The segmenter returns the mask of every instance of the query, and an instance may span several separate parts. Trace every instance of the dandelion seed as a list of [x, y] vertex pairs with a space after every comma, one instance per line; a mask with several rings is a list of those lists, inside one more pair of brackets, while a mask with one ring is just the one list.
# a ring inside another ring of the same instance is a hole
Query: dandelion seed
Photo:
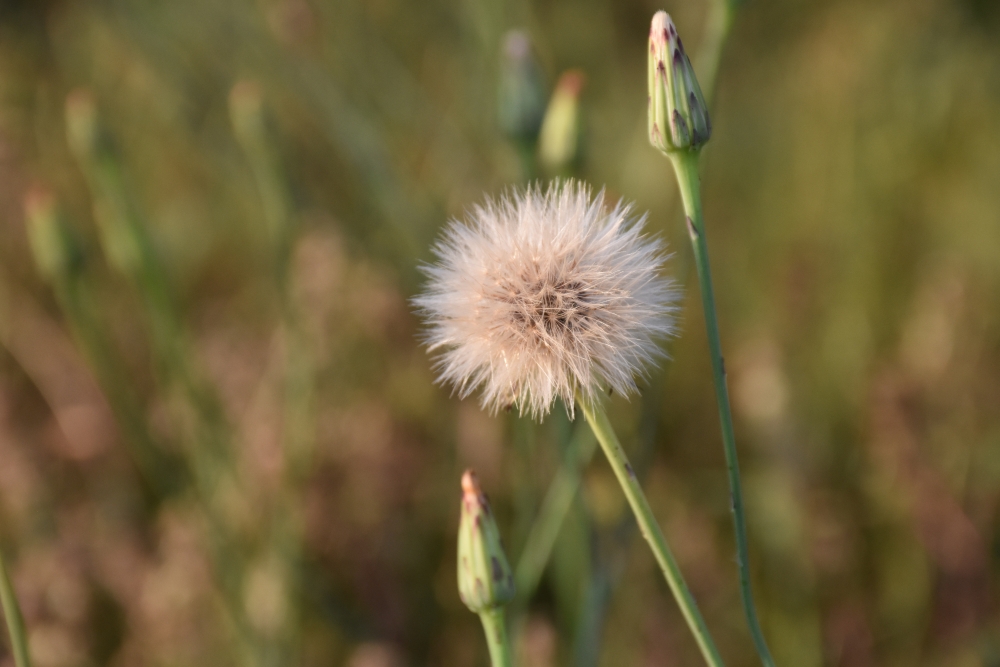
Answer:
[[570, 181], [516, 192], [474, 208], [469, 224], [452, 221], [433, 250], [439, 262], [424, 269], [430, 279], [426, 292], [414, 301], [430, 325], [426, 338], [431, 353], [437, 353], [436, 368], [440, 382], [451, 384], [462, 399], [482, 387], [482, 406], [494, 413], [510, 405], [537, 418], [547, 414], [556, 398], [561, 398], [572, 414], [576, 392], [590, 402], [603, 387], [625, 396], [636, 390], [635, 376], [663, 353], [656, 340], [672, 334], [678, 293], [673, 283], [659, 275], [665, 258], [661, 242], [641, 235], [644, 218], [634, 216], [629, 205], [605, 206], [603, 191], [594, 197], [587, 186]]

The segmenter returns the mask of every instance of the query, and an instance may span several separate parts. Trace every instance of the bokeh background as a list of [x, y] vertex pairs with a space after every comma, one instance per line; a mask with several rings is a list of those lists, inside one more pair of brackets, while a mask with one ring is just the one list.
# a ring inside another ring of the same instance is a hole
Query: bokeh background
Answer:
[[[672, 358], [643, 382], [643, 398], [613, 398], [611, 412], [729, 666], [757, 665], [740, 610], [726, 482], [700, 305], [669, 164], [645, 140], [646, 34], [654, 10], [669, 10], [706, 81], [714, 78], [714, 134], [702, 157], [706, 216], [747, 497], [755, 591], [774, 656], [782, 666], [1000, 666], [1000, 167], [1000, 5], [992, 0], [748, 0], [736, 10], [721, 0], [420, 0], [96, 0], [2, 1], [0, 8], [0, 533], [38, 667], [181, 665], [481, 666], [488, 663], [478, 621], [457, 599], [454, 558], [460, 473], [472, 465], [495, 503], [512, 562], [517, 563], [553, 478], [576, 490], [539, 585], [512, 608], [522, 667], [701, 664], [694, 644], [600, 454], [587, 464], [585, 439], [558, 409], [540, 425], [511, 415], [490, 416], [436, 386], [411, 305], [438, 229], [486, 197], [533, 178], [575, 175], [634, 203], [675, 252], [669, 270], [687, 292]], [[554, 90], [556, 94], [540, 157], [535, 133]]]

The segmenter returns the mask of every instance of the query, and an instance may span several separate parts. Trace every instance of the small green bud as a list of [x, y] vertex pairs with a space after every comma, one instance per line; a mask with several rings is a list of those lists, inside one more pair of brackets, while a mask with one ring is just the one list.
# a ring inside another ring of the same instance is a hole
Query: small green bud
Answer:
[[88, 89], [75, 89], [66, 97], [65, 114], [68, 144], [92, 190], [94, 218], [97, 223], [103, 250], [110, 264], [122, 273], [133, 274], [148, 260], [149, 254], [144, 247], [147, 241], [138, 227], [135, 214], [124, 188], [122, 168], [111, 137], [103, 127], [95, 98]]
[[76, 270], [83, 264], [83, 253], [79, 243], [59, 213], [54, 195], [44, 187], [36, 185], [29, 189], [24, 201], [25, 216], [29, 246], [39, 273], [46, 281], [55, 283], [67, 274]]
[[66, 119], [67, 137], [69, 145], [79, 159], [89, 159], [99, 141], [100, 135], [96, 104], [92, 94], [87, 89], [76, 89], [67, 96], [66, 103]]
[[231, 89], [229, 97], [229, 105], [230, 119], [237, 137], [241, 142], [250, 143], [257, 141], [264, 131], [263, 98], [259, 85], [252, 81], [238, 81]]
[[698, 83], [692, 66], [670, 17], [665, 11], [658, 11], [653, 18], [649, 38], [648, 81], [649, 98], [648, 103], [648, 125], [651, 144], [666, 154], [683, 150], [698, 150], [711, 136], [711, 126], [706, 103]]
[[458, 544], [458, 583], [461, 600], [475, 613], [505, 605], [514, 597], [515, 589], [512, 571], [502, 547], [499, 531], [487, 499], [480, 488], [477, 478], [471, 470], [467, 470], [462, 477], [463, 494]]
[[534, 142], [538, 135], [545, 109], [545, 88], [541, 71], [534, 57], [529, 36], [522, 30], [511, 30], [505, 35], [502, 56], [499, 83], [498, 108], [498, 120], [501, 129], [508, 138], [515, 141]]
[[558, 81], [547, 109], [539, 138], [539, 159], [550, 172], [558, 172], [569, 169], [578, 158], [580, 134], [580, 97], [585, 81], [585, 75], [581, 70], [572, 69], [563, 73]]
[[286, 184], [281, 162], [273, 149], [263, 95], [259, 85], [251, 81], [240, 81], [232, 87], [229, 97], [230, 117], [236, 139], [244, 151], [256, 181], [265, 219], [272, 242], [282, 257], [288, 243], [293, 205]]

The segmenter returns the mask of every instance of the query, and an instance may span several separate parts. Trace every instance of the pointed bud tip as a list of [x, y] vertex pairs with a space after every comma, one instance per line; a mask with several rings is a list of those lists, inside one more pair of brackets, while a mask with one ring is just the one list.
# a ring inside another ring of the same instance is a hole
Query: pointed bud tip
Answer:
[[529, 36], [525, 31], [517, 29], [512, 29], [507, 32], [504, 38], [504, 55], [508, 58], [515, 61], [523, 61], [528, 60], [531, 56], [531, 44]]
[[651, 23], [650, 34], [650, 39], [654, 44], [661, 45], [666, 43], [670, 38], [671, 34], [677, 34], [670, 16], [665, 11], [661, 10], [654, 15]]
[[259, 85], [256, 81], [244, 79], [235, 83], [231, 89], [230, 94], [230, 105], [250, 105], [259, 106], [262, 102], [262, 93]]
[[556, 85], [557, 92], [558, 91], [571, 96], [575, 98], [579, 96], [586, 82], [586, 77], [583, 71], [579, 69], [571, 69], [564, 72], [560, 77]]
[[67, 109], [72, 112], [79, 113], [87, 112], [91, 113], [94, 111], [95, 103], [94, 97], [90, 90], [85, 88], [76, 88], [67, 94], [66, 103]]
[[479, 497], [482, 493], [476, 474], [472, 469], [468, 469], [462, 474], [461, 484], [463, 493], [466, 497], [471, 496]]
[[45, 186], [39, 183], [33, 183], [28, 188], [24, 197], [24, 207], [26, 215], [30, 219], [40, 215], [44, 215], [49, 213], [54, 209], [55, 203], [55, 198], [51, 191]]

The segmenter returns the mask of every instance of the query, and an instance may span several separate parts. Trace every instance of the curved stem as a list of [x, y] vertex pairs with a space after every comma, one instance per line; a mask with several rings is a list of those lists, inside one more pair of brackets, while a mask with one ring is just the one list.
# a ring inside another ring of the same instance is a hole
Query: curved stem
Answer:
[[600, 443], [634, 513], [642, 534], [648, 543], [708, 665], [712, 667], [722, 667], [723, 663], [695, 601], [684, 580], [681, 571], [653, 514], [652, 510], [603, 408], [595, 402], [591, 403], [578, 397], [577, 403]]
[[757, 615], [751, 588], [747, 532], [736, 446], [728, 391], [707, 248], [701, 202], [697, 152], [680, 152], [671, 155], [685, 210], [687, 230], [692, 244], [698, 275], [708, 339], [730, 489], [742, 603], [754, 644], [763, 664], [767, 667], [774, 667], [774, 662], [763, 635]]
[[507, 631], [505, 613], [502, 607], [483, 610], [479, 614], [487, 640], [492, 667], [513, 667], [514, 662]]
[[30, 667], [31, 663], [28, 649], [27, 638], [23, 619], [7, 570], [3, 556], [0, 553], [0, 600], [11, 641], [13, 657], [16, 667]]

